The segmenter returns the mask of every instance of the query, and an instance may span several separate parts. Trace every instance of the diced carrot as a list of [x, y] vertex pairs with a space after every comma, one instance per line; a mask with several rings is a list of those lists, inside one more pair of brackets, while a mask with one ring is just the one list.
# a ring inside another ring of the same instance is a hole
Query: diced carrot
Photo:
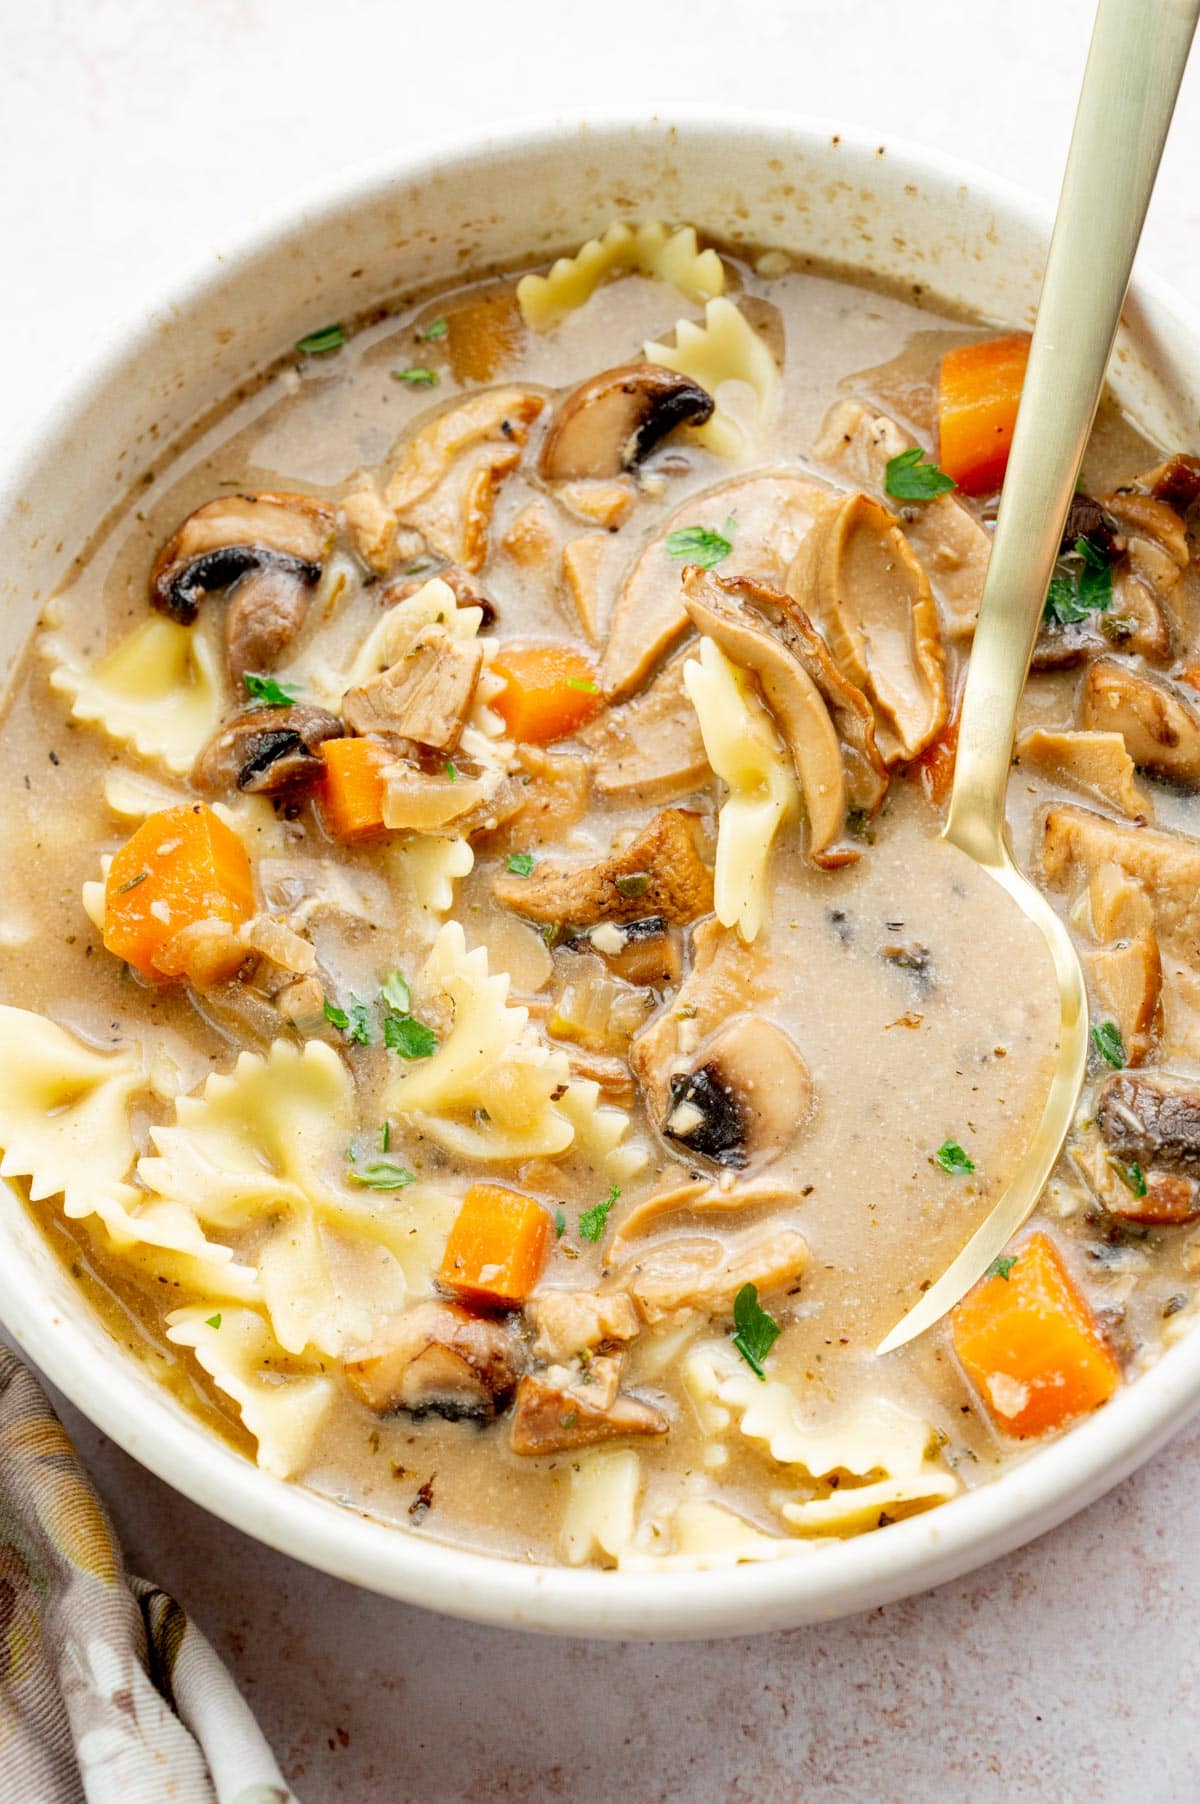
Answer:
[[255, 912], [251, 867], [241, 839], [206, 804], [198, 803], [151, 813], [113, 859], [106, 882], [103, 940], [106, 948], [152, 979], [162, 978], [153, 960], [160, 948], [183, 929], [203, 920], [219, 920], [237, 928]]
[[1041, 1435], [1104, 1403], [1122, 1382], [1119, 1365], [1052, 1239], [1037, 1231], [1020, 1248], [1010, 1266], [1006, 1260], [954, 1309], [951, 1319], [953, 1345], [962, 1368], [1000, 1431], [1020, 1438]]
[[521, 1303], [538, 1279], [545, 1257], [551, 1224], [549, 1212], [533, 1198], [501, 1186], [476, 1183], [468, 1191], [448, 1238], [438, 1274], [441, 1282], [457, 1291], [465, 1300], [492, 1307], [511, 1308]]
[[319, 749], [326, 766], [325, 778], [321, 791], [321, 808], [326, 827], [338, 839], [355, 839], [384, 831], [382, 808], [385, 787], [383, 769], [387, 755], [378, 742], [366, 737], [341, 737], [324, 741]]
[[1030, 339], [1027, 334], [1018, 333], [961, 346], [945, 354], [941, 363], [938, 403], [938, 463], [965, 494], [982, 495], [999, 489], [1003, 481], [1027, 362]]
[[594, 667], [584, 654], [566, 645], [533, 644], [503, 648], [488, 668], [505, 680], [505, 687], [489, 704], [502, 716], [512, 737], [522, 742], [547, 743], [565, 737], [594, 716], [603, 705]]

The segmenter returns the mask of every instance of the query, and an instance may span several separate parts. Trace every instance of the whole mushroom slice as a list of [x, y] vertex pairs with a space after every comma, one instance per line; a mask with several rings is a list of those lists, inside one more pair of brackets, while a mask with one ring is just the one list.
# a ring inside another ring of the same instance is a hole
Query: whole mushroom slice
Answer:
[[666, 1434], [671, 1423], [659, 1408], [633, 1395], [617, 1390], [617, 1362], [607, 1355], [591, 1358], [582, 1374], [562, 1365], [549, 1366], [544, 1372], [525, 1374], [518, 1386], [509, 1443], [514, 1454], [527, 1457], [560, 1453], [614, 1439]]
[[530, 875], [522, 877], [501, 873], [492, 881], [495, 900], [528, 919], [550, 923], [632, 922], [653, 915], [668, 923], [686, 924], [711, 911], [713, 903], [712, 872], [698, 854], [689, 818], [682, 810], [666, 809], [656, 816], [633, 840], [601, 861], [587, 864], [540, 860]]
[[817, 620], [843, 677], [874, 701], [879, 719], [877, 734], [881, 753], [888, 764], [911, 760], [938, 736], [948, 716], [945, 659], [936, 609], [927, 578], [892, 513], [863, 494], [848, 495], [832, 513], [826, 513], [806, 538], [788, 572], [786, 591]]
[[680, 580], [684, 564], [693, 560], [675, 535], [688, 529], [711, 533], [730, 547], [719, 559], [722, 575], [749, 575], [780, 588], [797, 551], [819, 516], [837, 503], [836, 491], [809, 476], [795, 471], [775, 470], [733, 480], [688, 500], [666, 520], [657, 536], [641, 551], [626, 578], [616, 602], [600, 672], [601, 687], [609, 701], [627, 696], [640, 688], [662, 658], [689, 629]]
[[453, 1420], [490, 1420], [511, 1398], [524, 1363], [524, 1345], [510, 1322], [476, 1315], [456, 1303], [430, 1300], [387, 1323], [374, 1341], [353, 1351], [343, 1363], [346, 1382], [359, 1400], [378, 1415], [404, 1411], [419, 1417], [432, 1413]]
[[1139, 486], [1148, 491], [1155, 499], [1165, 502], [1181, 514], [1186, 513], [1200, 497], [1200, 458], [1182, 453], [1174, 453], [1163, 462], [1139, 478]]
[[713, 414], [714, 398], [695, 381], [655, 363], [645, 362], [621, 366], [595, 375], [560, 402], [546, 433], [539, 460], [540, 473], [547, 482], [563, 482], [612, 477], [637, 466], [666, 435], [681, 425], [703, 425]]
[[295, 704], [285, 708], [262, 708], [246, 712], [225, 723], [201, 751], [192, 770], [192, 782], [204, 793], [219, 794], [236, 788], [249, 793], [274, 794], [306, 786], [321, 777], [325, 768], [318, 749], [324, 741], [345, 735], [345, 726], [336, 716], [318, 707]]
[[670, 1076], [667, 1116], [657, 1124], [663, 1134], [693, 1156], [736, 1170], [770, 1162], [787, 1148], [805, 1124], [812, 1108], [813, 1090], [809, 1069], [789, 1036], [774, 1023], [750, 1014], [731, 1020], [699, 1050], [690, 1069]]
[[797, 603], [747, 579], [726, 579], [692, 566], [683, 575], [684, 604], [692, 621], [736, 664], [755, 675], [791, 753], [810, 822], [809, 854], [817, 865], [840, 865], [848, 862], [848, 848], [839, 844], [844, 831], [847, 805], [874, 815], [885, 796], [889, 778], [875, 742], [874, 715], [864, 695], [842, 676], [825, 645]]
[[248, 669], [269, 669], [303, 623], [312, 590], [320, 579], [336, 523], [336, 510], [303, 493], [232, 494], [209, 502], [187, 517], [163, 546], [150, 573], [150, 594], [154, 607], [181, 624], [190, 624], [207, 594], [233, 589], [225, 630], [231, 673], [236, 683]]
[[1154, 774], [1188, 786], [1200, 783], [1200, 713], [1168, 684], [1128, 663], [1109, 658], [1093, 663], [1087, 675], [1082, 702], [1083, 721], [1086, 727], [1120, 733], [1135, 765]]

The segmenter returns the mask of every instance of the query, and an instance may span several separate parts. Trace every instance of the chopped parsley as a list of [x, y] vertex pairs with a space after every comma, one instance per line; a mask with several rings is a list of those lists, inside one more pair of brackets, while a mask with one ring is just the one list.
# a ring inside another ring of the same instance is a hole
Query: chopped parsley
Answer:
[[1109, 611], [1113, 600], [1111, 568], [1108, 559], [1086, 537], [1075, 540], [1074, 552], [1064, 560], [1067, 567], [1051, 579], [1044, 609], [1044, 618], [1048, 623], [1063, 626], [1078, 624], [1093, 613]]
[[532, 873], [535, 863], [534, 854], [527, 852], [515, 852], [508, 855], [506, 862], [507, 870], [512, 874], [522, 877], [528, 877]]
[[436, 373], [430, 368], [418, 366], [392, 372], [393, 378], [414, 387], [430, 387], [435, 385], [437, 381]]
[[946, 1172], [953, 1175], [966, 1175], [974, 1172], [975, 1164], [961, 1145], [951, 1138], [947, 1138], [939, 1148], [934, 1156], [938, 1165]]
[[1136, 1160], [1127, 1164], [1110, 1155], [1109, 1162], [1123, 1182], [1136, 1198], [1144, 1198], [1147, 1194], [1147, 1183], [1142, 1166]]
[[408, 1061], [428, 1058], [437, 1047], [438, 1041], [432, 1029], [409, 1014], [389, 1013], [385, 1018], [383, 1028], [384, 1040], [386, 1047]]
[[373, 1042], [370, 1014], [366, 1005], [352, 998], [349, 1010], [344, 1010], [326, 999], [323, 1003], [324, 1016], [333, 1026], [346, 1035], [352, 1044], [369, 1045]]
[[902, 500], [930, 500], [957, 488], [955, 480], [931, 461], [927, 461], [923, 447], [915, 446], [889, 459], [886, 466], [885, 491], [892, 498]]
[[554, 1225], [556, 1238], [561, 1239], [566, 1229], [566, 1216], [564, 1208], [560, 1207], [556, 1209], [554, 1217]]
[[148, 870], [143, 870], [117, 887], [117, 894], [125, 894], [135, 888], [148, 879], [150, 874]]
[[205, 1325], [215, 1330], [221, 1328], [222, 1317], [219, 1312], [205, 1320]]
[[619, 1187], [614, 1184], [610, 1188], [607, 1199], [581, 1214], [579, 1221], [580, 1232], [588, 1242], [596, 1243], [603, 1237], [607, 1224], [608, 1216], [621, 1194]]
[[396, 970], [390, 973], [381, 986], [381, 998], [388, 1008], [406, 1015], [411, 1009], [411, 992], [409, 984], [400, 971]]
[[735, 1347], [760, 1380], [765, 1380], [764, 1362], [781, 1332], [780, 1326], [759, 1304], [757, 1287], [752, 1283], [745, 1283], [737, 1293], [733, 1307], [734, 1332], [732, 1338]]
[[416, 1181], [413, 1173], [389, 1161], [379, 1161], [365, 1167], [362, 1171], [352, 1171], [348, 1174], [351, 1181], [376, 1190], [389, 1191], [404, 1188]]
[[459, 773], [455, 764], [451, 761], [447, 761], [444, 766], [446, 774], [452, 783], [457, 781]]
[[1091, 1037], [1096, 1050], [1105, 1061], [1116, 1069], [1123, 1069], [1126, 1064], [1126, 1055], [1122, 1037], [1117, 1025], [1111, 1021], [1105, 1021], [1092, 1027]]
[[565, 679], [565, 686], [570, 689], [591, 695], [599, 694], [599, 687], [597, 683], [588, 679], [569, 677]]
[[380, 1131], [380, 1136], [381, 1150], [386, 1153], [390, 1150], [390, 1123], [385, 1120]]
[[331, 324], [306, 335], [296, 342], [295, 348], [297, 352], [307, 355], [324, 355], [339, 349], [348, 342], [348, 336], [341, 324]]
[[443, 315], [431, 322], [429, 326], [417, 332], [418, 341], [424, 342], [440, 340], [448, 334], [448, 321]]
[[646, 872], [638, 872], [616, 877], [613, 883], [619, 895], [626, 899], [634, 899], [646, 893], [650, 886], [651, 880], [650, 874]]
[[733, 522], [731, 518], [726, 521], [724, 534], [700, 525], [679, 528], [667, 534], [666, 549], [672, 558], [698, 565], [701, 569], [710, 569], [727, 557], [732, 549], [731, 537], [724, 536], [733, 532]]
[[243, 677], [244, 684], [250, 697], [271, 708], [280, 708], [292, 705], [297, 700], [297, 691], [289, 686], [282, 685], [273, 678], [247, 671]]
[[1008, 1281], [1012, 1269], [1016, 1262], [1016, 1256], [1002, 1255], [995, 1259], [984, 1274], [985, 1278], [998, 1277]]

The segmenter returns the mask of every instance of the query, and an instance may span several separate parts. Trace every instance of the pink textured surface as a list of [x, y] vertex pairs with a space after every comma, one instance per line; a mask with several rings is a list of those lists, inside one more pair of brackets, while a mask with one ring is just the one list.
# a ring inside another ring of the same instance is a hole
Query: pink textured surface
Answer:
[[[848, 1622], [745, 1642], [631, 1647], [552, 1641], [460, 1625], [373, 1598], [299, 1567], [214, 1522], [137, 1468], [67, 1409], [63, 1412], [109, 1503], [133, 1565], [177, 1593], [230, 1662], [305, 1804], [457, 1804], [461, 1800], [570, 1800], [572, 1804], [766, 1804], [811, 1797], [847, 1804], [1043, 1799], [1168, 1804], [1200, 1797], [1200, 1718], [1194, 1624], [1200, 1611], [1200, 1430], [1185, 1436], [1116, 1493], [1035, 1546], [939, 1592]], [[1091, 14], [1090, 0], [925, 0], [917, 11], [876, 0], [758, 0], [752, 9], [714, 0], [607, 0], [602, 16], [552, 0], [459, 0], [449, 30], [438, 8], [378, 0], [115, 0], [0, 0], [5, 66], [0, 126], [0, 239], [7, 251], [0, 300], [7, 423], [40, 410], [114, 323], [139, 313], [144, 296], [337, 168], [385, 156], [390, 146], [451, 126], [598, 105], [711, 100], [795, 111], [957, 152], [1051, 198], [1061, 168]], [[1193, 294], [1200, 285], [1200, 200], [1194, 177], [1200, 122], [1200, 72], [1189, 76], [1146, 238], [1146, 262]], [[448, 93], [435, 77], [446, 49], [455, 60]]]

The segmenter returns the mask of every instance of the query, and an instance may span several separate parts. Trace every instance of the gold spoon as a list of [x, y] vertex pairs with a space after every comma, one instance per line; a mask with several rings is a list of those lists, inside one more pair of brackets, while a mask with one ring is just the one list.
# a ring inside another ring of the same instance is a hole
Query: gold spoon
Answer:
[[1040, 929], [1050, 950], [1060, 995], [1061, 1033], [1054, 1075], [1037, 1129], [1005, 1191], [949, 1267], [878, 1346], [879, 1355], [899, 1348], [934, 1324], [978, 1281], [1033, 1209], [1061, 1153], [1081, 1093], [1088, 1048], [1088, 1002], [1077, 952], [1061, 919], [1013, 861], [1007, 838], [1005, 808], [1017, 713], [1062, 532], [1106, 372], [1135, 254], [1200, 9], [1200, 0], [1099, 0], [1096, 17], [1039, 303], [963, 699], [951, 800], [943, 836], [986, 870]]

